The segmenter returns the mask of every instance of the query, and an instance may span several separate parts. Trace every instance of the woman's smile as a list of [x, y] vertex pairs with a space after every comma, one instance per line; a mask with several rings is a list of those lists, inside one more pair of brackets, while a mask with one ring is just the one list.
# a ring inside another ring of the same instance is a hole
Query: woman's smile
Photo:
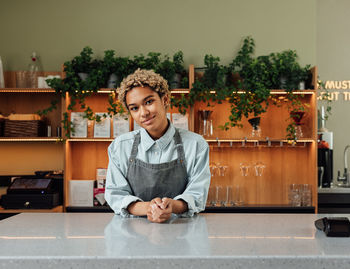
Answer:
[[155, 115], [141, 122], [143, 125], [148, 125], [152, 124], [153, 121], [155, 117]]

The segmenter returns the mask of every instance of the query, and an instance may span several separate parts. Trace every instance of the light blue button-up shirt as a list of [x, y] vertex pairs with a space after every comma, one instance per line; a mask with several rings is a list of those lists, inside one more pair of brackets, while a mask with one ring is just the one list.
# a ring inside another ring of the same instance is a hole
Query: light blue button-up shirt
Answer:
[[[137, 158], [145, 162], [155, 164], [169, 162], [178, 158], [174, 140], [175, 128], [171, 123], [169, 127], [163, 136], [157, 140], [153, 140], [149, 135], [146, 130], [142, 128], [138, 130], [124, 134], [118, 137], [112, 142], [108, 148], [109, 162], [106, 181], [105, 198], [107, 202], [117, 215], [130, 216], [127, 207], [133, 202], [143, 200], [133, 195], [129, 185], [126, 179], [128, 165], [128, 161], [130, 156], [134, 139], [136, 133], [141, 132], [141, 140], [138, 149]], [[182, 140], [185, 156], [188, 181], [185, 191], [172, 199], [183, 200], [188, 204], [188, 211], [181, 216], [193, 216], [194, 214], [204, 210], [208, 193], [210, 182], [209, 155], [209, 147], [207, 142], [198, 134], [182, 129], [178, 129], [180, 135]]]

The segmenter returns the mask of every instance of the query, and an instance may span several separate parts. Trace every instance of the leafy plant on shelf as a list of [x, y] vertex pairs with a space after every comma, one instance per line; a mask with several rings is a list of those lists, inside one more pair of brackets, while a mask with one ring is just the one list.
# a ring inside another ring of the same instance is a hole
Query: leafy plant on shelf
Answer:
[[[128, 57], [117, 57], [114, 50], [106, 50], [102, 59], [93, 58], [93, 50], [89, 47], [85, 47], [78, 56], [76, 56], [71, 60], [64, 63], [65, 78], [61, 79], [56, 78], [47, 80], [48, 85], [56, 91], [56, 93], [64, 98], [68, 95], [70, 97], [66, 112], [63, 113], [63, 118], [62, 122], [67, 138], [74, 130], [73, 126], [69, 118], [69, 113], [77, 109], [84, 111], [84, 117], [90, 120], [101, 121], [101, 116], [95, 114], [91, 107], [86, 102], [86, 98], [97, 92], [102, 88], [106, 88], [112, 74], [116, 74], [116, 87], [119, 85], [123, 78], [133, 72], [138, 68], [148, 69], [152, 69], [169, 79], [178, 71], [184, 72], [183, 61], [183, 53], [180, 51], [174, 54], [173, 61], [166, 55], [162, 58], [161, 53], [151, 52], [145, 56], [141, 54], [134, 56], [132, 60]], [[108, 98], [108, 103], [107, 112], [102, 117], [109, 115], [122, 114], [126, 112], [121, 104], [116, 100], [114, 91], [110, 91]], [[38, 112], [39, 114], [43, 115], [57, 108], [57, 101], [53, 101], [49, 107]], [[81, 73], [86, 73], [86, 76], [82, 77]]]
[[275, 84], [276, 88], [281, 89], [285, 89], [289, 91], [301, 89], [299, 88], [300, 82], [304, 81], [308, 78], [310, 67], [310, 65], [306, 65], [305, 67], [301, 67], [297, 60], [298, 60], [298, 56], [295, 50], [286, 50], [279, 53], [271, 53], [270, 56], [271, 61], [276, 71], [274, 79]]
[[[226, 72], [226, 68], [220, 64], [220, 58], [212, 55], [205, 55], [204, 60], [204, 72], [202, 77], [198, 79], [194, 82], [188, 96], [182, 95], [179, 97], [171, 97], [171, 105], [177, 107], [180, 113], [185, 114], [188, 108], [194, 105], [196, 101], [206, 102], [208, 106], [211, 106], [211, 102], [216, 102], [221, 103], [227, 96], [227, 92], [229, 89], [225, 87], [226, 79], [225, 81]], [[216, 90], [216, 93], [213, 93], [213, 90]]]
[[175, 66], [173, 62], [168, 55], [163, 56], [165, 57], [152, 69], [157, 73], [158, 73], [162, 76], [170, 83], [175, 75]]
[[184, 55], [182, 51], [180, 50], [181, 51], [177, 51], [173, 56], [173, 61], [175, 68], [175, 76], [178, 76], [178, 79], [181, 80], [176, 82], [180, 84], [180, 88], [189, 88], [189, 84], [188, 75], [184, 67]]
[[[273, 88], [285, 89], [287, 93], [286, 97], [288, 101], [288, 108], [290, 117], [287, 119], [289, 123], [286, 129], [286, 139], [295, 141], [297, 138], [296, 131], [295, 114], [301, 112], [305, 112], [308, 110], [308, 106], [301, 101], [304, 96], [303, 94], [294, 94], [293, 91], [298, 90], [301, 82], [306, 82], [310, 76], [310, 65], [306, 65], [305, 67], [301, 67], [298, 61], [298, 56], [295, 50], [288, 50], [278, 53], [270, 53], [270, 60], [273, 66], [276, 71], [273, 75], [274, 77], [274, 83]], [[309, 88], [311, 88], [309, 84]]]
[[230, 65], [230, 74], [239, 73], [239, 78], [228, 99], [231, 109], [231, 114], [229, 117], [229, 122], [226, 122], [222, 128], [226, 130], [230, 127], [242, 127], [241, 121], [243, 117], [247, 118], [252, 115], [255, 117], [265, 112], [269, 104], [268, 100], [270, 96], [270, 90], [272, 82], [271, 75], [272, 67], [270, 62], [268, 56], [260, 56], [256, 58], [252, 57], [255, 51], [255, 41], [250, 37], [246, 37], [243, 42], [243, 45]]
[[[97, 92], [101, 88], [105, 87], [107, 79], [111, 71], [115, 67], [114, 52], [106, 50], [104, 60], [93, 59], [92, 56], [93, 53], [91, 47], [85, 47], [79, 55], [75, 57], [70, 61], [65, 61], [64, 66], [65, 78], [61, 79], [55, 78], [47, 80], [48, 85], [56, 91], [56, 93], [66, 99], [67, 93], [70, 98], [69, 103], [67, 107], [67, 111], [63, 113], [63, 118], [62, 122], [67, 138], [75, 130], [69, 118], [69, 112], [73, 111], [77, 108], [82, 109], [84, 113], [84, 117], [90, 120], [100, 121], [101, 117], [95, 115], [91, 107], [86, 104], [86, 98]], [[114, 94], [111, 92], [109, 96], [109, 101], [110, 107], [106, 109], [110, 115], [124, 112], [122, 106], [114, 103]], [[48, 108], [38, 112], [40, 115], [57, 108], [52, 105]], [[84, 80], [78, 74], [82, 72], [87, 72], [87, 76]]]
[[[204, 59], [205, 66], [205, 71], [203, 77], [195, 81], [190, 92], [187, 96], [180, 96], [180, 98], [172, 97], [172, 105], [179, 108], [179, 112], [183, 113], [197, 101], [207, 102], [209, 107], [212, 101], [219, 103], [226, 99], [230, 104], [230, 114], [227, 121], [224, 125], [219, 127], [225, 130], [235, 127], [242, 127], [241, 118], [256, 117], [265, 112], [270, 104], [278, 104], [278, 99], [271, 96], [270, 89], [280, 89], [283, 81], [283, 87], [287, 92], [287, 97], [290, 101], [290, 110], [305, 109], [305, 105], [300, 101], [303, 96], [292, 94], [292, 91], [297, 89], [300, 81], [306, 80], [310, 76], [309, 71], [310, 66], [302, 67], [297, 63], [297, 55], [295, 51], [290, 50], [279, 53], [273, 53], [266, 55], [254, 57], [255, 45], [254, 39], [248, 36], [243, 40], [243, 44], [236, 56], [228, 67], [223, 66], [219, 64], [220, 59], [211, 55], [206, 55]], [[287, 137], [291, 137], [294, 132], [290, 125], [287, 129]], [[228, 79], [224, 79], [227, 75]]]

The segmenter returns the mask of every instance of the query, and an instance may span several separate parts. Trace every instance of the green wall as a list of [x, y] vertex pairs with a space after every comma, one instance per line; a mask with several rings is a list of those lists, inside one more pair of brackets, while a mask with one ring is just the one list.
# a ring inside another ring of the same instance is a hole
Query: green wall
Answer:
[[99, 57], [105, 49], [114, 49], [121, 56], [133, 55], [153, 51], [172, 54], [181, 49], [185, 55], [185, 65], [192, 63], [202, 67], [204, 55], [210, 53], [221, 58], [223, 64], [229, 63], [239, 48], [243, 37], [250, 35], [256, 40], [257, 55], [289, 49], [297, 49], [302, 64], [316, 64], [316, 0], [222, 0], [218, 1], [208, 0], [93, 0], [62, 0], [58, 1], [48, 0], [0, 0], [0, 52], [5, 70], [15, 70], [26, 69], [32, 51], [38, 52], [45, 71], [59, 71], [62, 63], [76, 55], [87, 45], [91, 46]]
[[[319, 71], [320, 78], [324, 81], [337, 81], [350, 80], [350, 51], [349, 47], [350, 39], [349, 31], [350, 25], [350, 1], [346, 0], [317, 0], [317, 64]], [[339, 99], [331, 103], [332, 110], [332, 114], [326, 123], [326, 127], [333, 132], [334, 140], [334, 168], [333, 179], [336, 180], [338, 169], [343, 175], [344, 167], [344, 150], [346, 146], [350, 144], [350, 123], [349, 118], [350, 102], [343, 99], [342, 92], [349, 92], [350, 90], [341, 90], [331, 89], [330, 92], [340, 92]], [[350, 167], [350, 152], [348, 152], [348, 167]], [[318, 106], [325, 105], [323, 102], [319, 102]]]

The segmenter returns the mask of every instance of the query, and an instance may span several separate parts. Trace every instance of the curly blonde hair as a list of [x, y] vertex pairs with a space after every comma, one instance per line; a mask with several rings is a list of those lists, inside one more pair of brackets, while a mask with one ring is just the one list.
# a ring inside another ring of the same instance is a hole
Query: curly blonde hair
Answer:
[[128, 108], [126, 102], [126, 93], [136, 87], [150, 87], [153, 91], [157, 92], [160, 97], [167, 95], [169, 97], [170, 93], [167, 81], [160, 75], [156, 73], [152, 70], [147, 70], [138, 68], [135, 72], [129, 75], [121, 82], [120, 86], [117, 90], [119, 100], [125, 107], [128, 111]]

